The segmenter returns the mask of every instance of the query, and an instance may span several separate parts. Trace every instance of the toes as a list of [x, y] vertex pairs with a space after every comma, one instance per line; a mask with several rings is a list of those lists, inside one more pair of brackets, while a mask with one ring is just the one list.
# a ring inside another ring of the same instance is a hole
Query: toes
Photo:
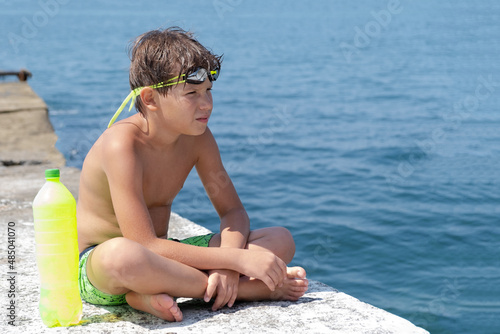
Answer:
[[290, 278], [286, 279], [286, 284], [287, 284], [291, 286], [298, 287], [308, 287], [308, 280], [306, 279], [297, 279]]
[[300, 267], [288, 267], [287, 270], [287, 276], [291, 278], [304, 278], [306, 277], [306, 273], [304, 269]]
[[173, 299], [173, 298], [165, 294], [154, 296], [159, 307], [158, 311], [162, 313], [164, 319], [170, 321], [178, 321], [176, 322], [182, 321], [182, 313]]
[[183, 319], [183, 315], [179, 308], [176, 306], [175, 305], [176, 309], [176, 312], [172, 312], [172, 314], [174, 317], [176, 322], [181, 322]]
[[289, 289], [292, 291], [296, 292], [300, 292], [300, 291], [304, 292], [307, 291], [308, 287], [306, 286], [291, 286]]
[[172, 297], [169, 296], [165, 294], [160, 294], [162, 295], [157, 295], [156, 298], [157, 301], [160, 306], [165, 309], [170, 309], [175, 303]]

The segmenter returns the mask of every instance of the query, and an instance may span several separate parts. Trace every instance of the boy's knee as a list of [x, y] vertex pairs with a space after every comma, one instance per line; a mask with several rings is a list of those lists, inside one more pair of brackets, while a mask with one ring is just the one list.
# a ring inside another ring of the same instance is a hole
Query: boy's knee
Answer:
[[291, 233], [287, 228], [281, 227], [276, 227], [277, 238], [280, 242], [281, 246], [282, 244], [283, 250], [282, 259], [287, 263], [291, 262], [295, 254], [295, 243], [293, 237]]
[[143, 264], [144, 257], [143, 256], [144, 247], [135, 241], [120, 237], [109, 240], [100, 251], [100, 260], [101, 265], [112, 281], [118, 282], [122, 282], [133, 273], [141, 272], [139, 266]]
[[283, 227], [273, 227], [272, 230], [273, 228], [274, 239], [280, 240], [278, 241], [283, 244], [288, 246], [292, 246], [294, 247], [295, 245], [293, 237], [291, 233], [287, 228]]
[[293, 237], [291, 233], [287, 228], [281, 227], [272, 227], [262, 230], [266, 232], [265, 238], [269, 241], [267, 241], [271, 250], [285, 262], [288, 264], [293, 258], [295, 254], [295, 243]]

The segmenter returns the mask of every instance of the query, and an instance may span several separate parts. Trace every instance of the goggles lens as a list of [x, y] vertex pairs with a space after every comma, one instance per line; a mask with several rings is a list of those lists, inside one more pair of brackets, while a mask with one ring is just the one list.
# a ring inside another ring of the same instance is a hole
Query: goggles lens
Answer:
[[[195, 71], [188, 75], [187, 76], [185, 81], [188, 83], [194, 84], [198, 84], [202, 83], [208, 78], [211, 82], [216, 80], [217, 79], [219, 74], [219, 70], [213, 70], [209, 72], [204, 68], [197, 68]], [[180, 77], [184, 76], [186, 75], [180, 75], [182, 76]]]

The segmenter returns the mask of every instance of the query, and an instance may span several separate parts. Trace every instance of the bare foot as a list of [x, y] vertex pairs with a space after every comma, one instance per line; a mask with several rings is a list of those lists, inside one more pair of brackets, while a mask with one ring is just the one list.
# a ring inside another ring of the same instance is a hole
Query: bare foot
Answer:
[[182, 313], [173, 298], [166, 294], [149, 295], [145, 295], [130, 291], [126, 296], [127, 302], [130, 306], [134, 308], [154, 315], [161, 319], [173, 322], [174, 321], [181, 322], [183, 317]]
[[284, 279], [282, 287], [276, 287], [275, 291], [270, 291], [268, 287], [261, 281], [256, 279], [245, 277], [240, 278], [240, 284], [238, 292], [238, 300], [245, 300], [249, 301], [262, 300], [289, 300], [293, 301], [297, 300], [304, 295], [308, 288], [308, 281], [306, 278], [306, 273], [304, 269], [300, 267], [289, 267], [287, 270], [287, 278]]
[[288, 278], [299, 278], [304, 279], [306, 278], [306, 274], [305, 270], [301, 267], [295, 266], [297, 267], [287, 267], [287, 274]]
[[300, 267], [287, 267], [287, 278], [283, 281], [283, 285], [281, 287], [277, 287], [275, 291], [271, 292], [270, 298], [273, 300], [288, 300], [295, 301], [304, 295], [308, 288], [308, 281], [306, 278], [306, 273], [304, 269]]

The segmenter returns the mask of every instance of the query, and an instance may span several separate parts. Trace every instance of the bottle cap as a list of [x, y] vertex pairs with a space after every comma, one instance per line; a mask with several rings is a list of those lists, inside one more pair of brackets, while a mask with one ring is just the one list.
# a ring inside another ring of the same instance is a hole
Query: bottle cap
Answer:
[[59, 169], [46, 169], [45, 172], [45, 178], [58, 178], [60, 177], [60, 173]]

